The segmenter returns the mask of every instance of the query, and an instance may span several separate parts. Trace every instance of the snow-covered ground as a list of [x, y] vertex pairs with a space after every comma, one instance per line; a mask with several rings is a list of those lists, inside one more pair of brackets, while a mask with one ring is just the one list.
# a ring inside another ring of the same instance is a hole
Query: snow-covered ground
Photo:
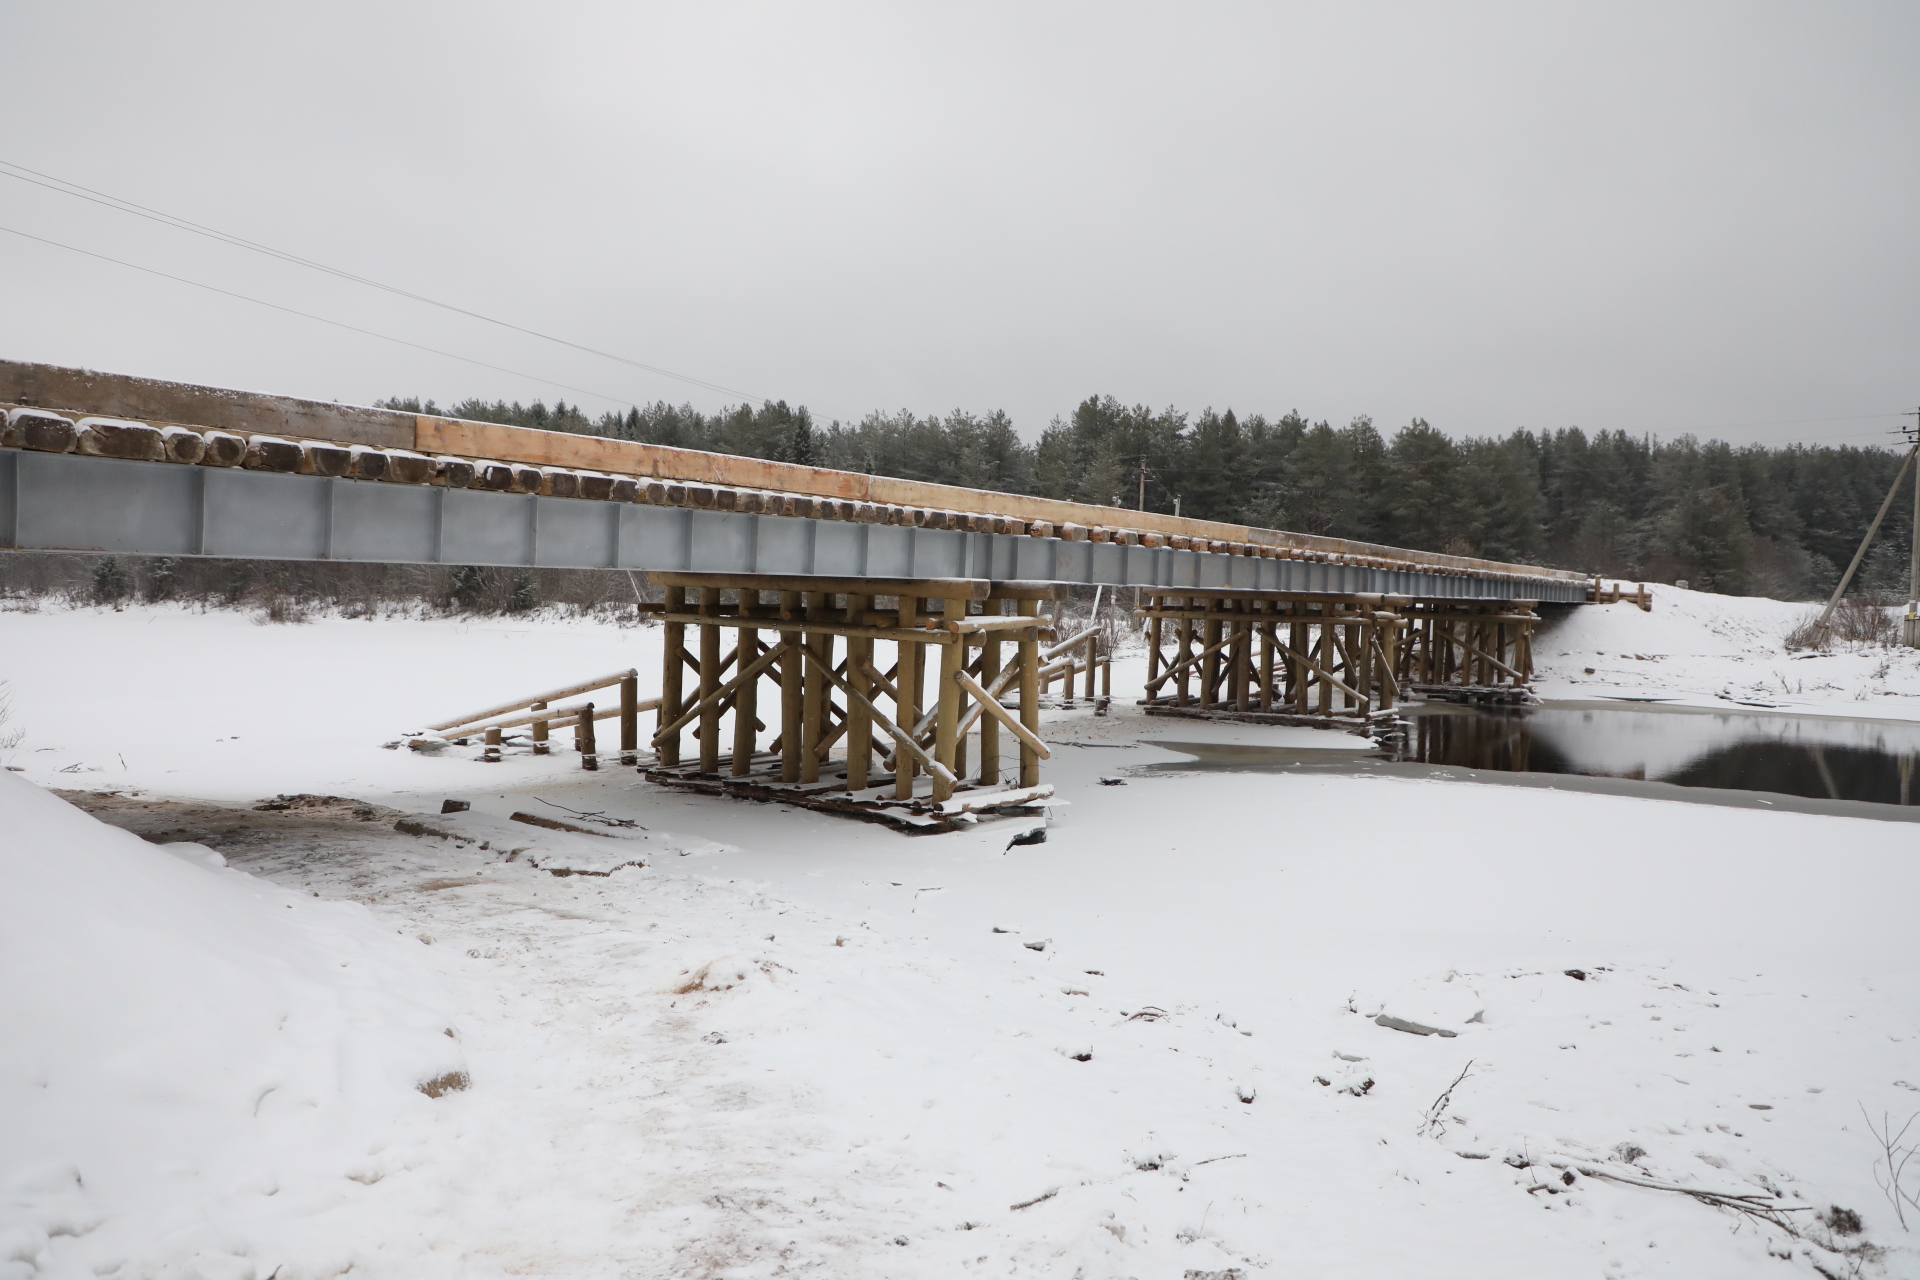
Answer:
[[1920, 720], [1920, 650], [1895, 647], [1838, 645], [1830, 651], [1788, 653], [1782, 639], [1796, 624], [1818, 613], [1818, 605], [1731, 597], [1659, 585], [1650, 614], [1628, 604], [1579, 608], [1540, 636], [1535, 645], [1536, 689], [1543, 698], [1659, 697], [1681, 706], [1782, 708], [1798, 714]]
[[[1579, 1276], [1920, 1275], [1920, 1254], [1875, 1183], [1873, 1124], [1920, 1110], [1920, 949], [1910, 924], [1920, 873], [1911, 825], [1399, 778], [1183, 771], [1128, 705], [1138, 665], [1117, 671], [1115, 715], [1052, 712], [1049, 774], [1065, 799], [1044, 844], [1008, 848], [1022, 822], [923, 839], [805, 812], [658, 791], [621, 769], [582, 774], [570, 753], [501, 763], [380, 749], [402, 731], [538, 687], [631, 665], [651, 676], [656, 632], [597, 623], [398, 621], [259, 626], [239, 615], [133, 608], [0, 614], [0, 671], [14, 698], [0, 808], [0, 1276], [610, 1276]], [[1899, 651], [1795, 662], [1772, 640], [1805, 608], [1660, 590], [1653, 615], [1622, 605], [1583, 610], [1538, 644], [1549, 697], [1740, 695], [1778, 668], [1806, 684], [1793, 709], [1855, 716], [1913, 706], [1920, 680]], [[129, 821], [164, 799], [223, 802], [152, 809], [144, 820], [183, 836], [203, 831], [228, 859], [134, 843], [28, 786], [119, 792]], [[587, 837], [507, 821], [515, 811], [626, 817], [641, 825]], [[1760, 1197], [1801, 1234], [1637, 1182]], [[285, 792], [352, 797], [317, 819], [237, 809]], [[1813, 1218], [1836, 1203], [1863, 1216], [1863, 1234], [1833, 1237]], [[416, 1086], [452, 1071], [471, 1082], [429, 1099]], [[393, 831], [395, 812], [423, 815], [417, 836]], [[1456, 1033], [1411, 1035], [1376, 1015]]]

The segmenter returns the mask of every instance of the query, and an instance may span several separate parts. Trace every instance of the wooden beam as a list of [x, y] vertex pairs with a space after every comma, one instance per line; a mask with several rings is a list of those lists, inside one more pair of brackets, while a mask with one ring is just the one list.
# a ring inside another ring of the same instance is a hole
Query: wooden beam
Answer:
[[613, 686], [630, 678], [637, 678], [637, 670], [630, 668], [587, 681], [497, 706], [485, 711], [427, 727], [429, 732], [440, 732], [487, 720], [506, 713], [530, 707], [538, 703], [550, 703], [579, 694]]
[[[756, 629], [742, 629], [737, 634], [736, 652], [739, 656], [740, 674], [734, 681], [734, 740], [730, 772], [733, 777], [744, 777], [749, 773], [756, 745], [756, 731], [758, 727], [757, 698], [760, 672], [766, 669], [764, 665], [756, 666], [764, 656], [759, 644]], [[776, 659], [767, 658], [768, 665]]]
[[780, 659], [781, 653], [779, 647], [773, 646], [764, 651], [740, 673], [731, 680], [704, 695], [700, 701], [686, 708], [675, 721], [663, 727], [656, 735], [656, 743], [664, 736], [677, 733], [694, 719], [703, 715], [710, 700], [716, 704], [735, 693], [741, 686], [751, 682]]
[[[1037, 632], [1022, 632], [1019, 644], [1019, 717], [1022, 725], [1036, 740], [1039, 721], [1039, 676], [1040, 658]], [[1039, 762], [1041, 757], [1023, 737], [1020, 754], [1019, 786], [1030, 787], [1039, 785]], [[1016, 603], [1021, 615], [1037, 616], [1038, 601], [1022, 599]]]
[[[662, 732], [656, 734], [656, 759], [659, 764], [671, 766], [680, 763], [680, 743], [677, 730], [670, 735], [663, 730], [666, 725], [678, 721], [682, 712], [685, 632], [685, 624], [678, 622], [667, 622], [663, 628], [663, 657], [661, 702], [659, 717]], [[685, 612], [685, 588], [670, 587], [665, 590], [665, 602], [670, 612]]]
[[[781, 631], [781, 729], [782, 781], [788, 783], [798, 783], [801, 776], [802, 729], [805, 666], [802, 654], [803, 632], [796, 628]], [[783, 607], [793, 614], [800, 610], [800, 592], [784, 593]]]
[[[895, 740], [901, 750], [937, 779], [944, 773], [949, 784], [954, 781], [953, 776], [934, 760], [897, 725], [862, 695], [855, 693], [845, 679], [831, 669], [822, 658], [809, 647], [803, 645], [802, 650], [807, 661], [823, 670], [827, 678], [856, 704], [863, 704], [868, 715], [874, 723]], [[896, 770], [897, 776], [904, 771]]]
[[907, 595], [926, 598], [985, 600], [994, 586], [986, 579], [954, 578], [907, 579], [873, 578], [843, 578], [807, 575], [778, 575], [650, 571], [647, 579], [656, 586], [713, 587], [745, 590], [893, 596]]
[[976, 700], [975, 705], [982, 709], [996, 724], [1003, 724], [1025, 745], [1043, 759], [1050, 759], [1051, 753], [1045, 743], [1011, 714], [977, 681], [963, 672], [957, 672], [954, 678], [957, 684]]
[[[937, 802], [950, 799], [960, 767], [956, 729], [959, 722], [963, 689], [959, 681], [964, 676], [965, 648], [959, 644], [942, 649], [935, 724], [935, 760], [948, 771], [944, 779], [936, 775], [933, 798]], [[966, 601], [950, 599], [945, 602], [950, 622], [966, 608]]]
[[[999, 720], [988, 716], [980, 722], [980, 762], [976, 777], [981, 786], [994, 786], [999, 782], [1000, 760]], [[979, 662], [979, 680], [988, 690], [1000, 682], [1002, 670], [1001, 636], [995, 633], [986, 636]], [[985, 704], [977, 702], [963, 718], [959, 731], [962, 735], [966, 733], [972, 719], [980, 716], [979, 710]], [[1005, 607], [998, 601], [990, 601], [987, 608], [998, 609]], [[990, 697], [997, 707], [997, 694]]]
[[[898, 644], [898, 676], [895, 702], [896, 720], [909, 727], [916, 725], [921, 715], [923, 646], [911, 641], [903, 641]], [[897, 799], [910, 800], [913, 794], [913, 778], [917, 762], [925, 758], [916, 740], [906, 759], [895, 756], [895, 795]], [[898, 618], [902, 632], [912, 632], [919, 616], [920, 596], [904, 595], [897, 598]], [[906, 739], [911, 742], [914, 735], [903, 728]]]
[[[848, 789], [853, 792], [867, 790], [873, 745], [872, 722], [862, 705], [850, 700], [848, 708], [847, 738], [848, 742]], [[851, 686], [865, 697], [872, 687], [868, 674], [874, 641], [863, 637], [850, 637], [848, 641], [847, 675]], [[871, 607], [871, 596], [850, 595], [847, 602], [849, 612], [863, 611]]]

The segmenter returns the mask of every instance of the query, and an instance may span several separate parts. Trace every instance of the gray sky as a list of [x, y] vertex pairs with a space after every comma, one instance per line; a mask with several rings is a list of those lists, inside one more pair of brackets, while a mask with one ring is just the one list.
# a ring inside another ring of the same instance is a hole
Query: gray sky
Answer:
[[[1418, 415], [1456, 434], [1574, 425], [1751, 440], [1882, 441], [1920, 391], [1920, 7], [1909, 3], [1533, 3], [1168, 4], [8, 4], [0, 12], [8, 65], [0, 158], [478, 311], [751, 394], [811, 405], [821, 420], [881, 409], [1006, 409], [1029, 436], [1091, 392], [1135, 402], [1401, 424]], [[351, 401], [398, 394], [579, 400], [589, 411], [661, 398], [715, 408], [732, 397], [456, 317], [2, 178], [0, 224], [534, 375], [480, 369], [0, 234], [0, 355]]]

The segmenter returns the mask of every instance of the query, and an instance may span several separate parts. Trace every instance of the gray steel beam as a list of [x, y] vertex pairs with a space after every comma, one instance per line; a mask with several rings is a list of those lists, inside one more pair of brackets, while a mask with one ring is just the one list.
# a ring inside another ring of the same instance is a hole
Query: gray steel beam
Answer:
[[1584, 602], [1585, 582], [1484, 575], [1469, 577], [1123, 545], [519, 495], [0, 449], [0, 548], [263, 559], [890, 577], [971, 577], [1153, 587], [1210, 587], [1338, 594], [1376, 592], [1433, 598]]

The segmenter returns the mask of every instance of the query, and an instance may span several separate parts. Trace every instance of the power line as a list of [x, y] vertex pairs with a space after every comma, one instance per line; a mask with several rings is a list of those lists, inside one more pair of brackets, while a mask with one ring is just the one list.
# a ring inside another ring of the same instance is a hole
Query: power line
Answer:
[[564, 339], [401, 288], [115, 196], [1, 159], [0, 175], [215, 240], [388, 293], [649, 372], [753, 402], [766, 402], [766, 398]]
[[418, 350], [603, 400], [616, 405], [634, 403], [633, 398], [616, 396], [563, 383], [461, 355], [232, 291], [0, 225], [0, 231], [78, 254], [272, 309], [364, 335], [382, 339]]

